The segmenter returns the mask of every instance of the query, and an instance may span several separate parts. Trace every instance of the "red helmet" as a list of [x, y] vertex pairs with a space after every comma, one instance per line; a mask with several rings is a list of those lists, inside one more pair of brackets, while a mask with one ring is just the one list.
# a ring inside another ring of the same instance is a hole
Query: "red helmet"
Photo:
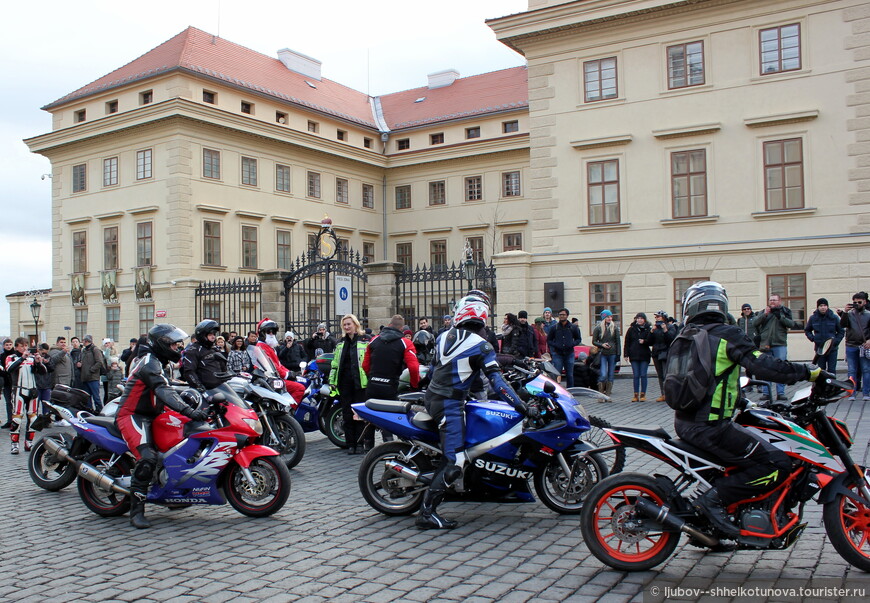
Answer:
[[277, 334], [278, 330], [278, 324], [273, 320], [267, 317], [258, 323], [257, 327], [258, 335], [265, 337], [266, 334]]
[[477, 323], [480, 327], [484, 326], [488, 317], [488, 304], [481, 300], [470, 296], [460, 300], [456, 308], [453, 319], [453, 324], [457, 327], [473, 321]]

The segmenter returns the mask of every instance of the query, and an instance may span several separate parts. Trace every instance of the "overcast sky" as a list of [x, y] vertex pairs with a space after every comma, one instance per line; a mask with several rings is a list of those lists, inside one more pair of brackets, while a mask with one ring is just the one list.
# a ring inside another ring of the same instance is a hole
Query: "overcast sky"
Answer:
[[191, 25], [275, 58], [279, 48], [290, 48], [322, 61], [322, 76], [375, 96], [426, 85], [428, 73], [455, 67], [463, 77], [524, 64], [524, 58], [498, 42], [483, 20], [526, 11], [528, 0], [442, 0], [435, 2], [412, 0], [304, 0], [152, 0], [141, 5], [107, 0], [83, 0], [77, 3], [55, 0], [16, 2], [5, 4], [0, 32], [0, 78], [5, 92], [0, 98], [0, 201], [0, 335], [9, 333], [9, 309], [4, 296], [12, 292], [51, 287], [50, 204], [50, 180], [40, 178], [51, 170], [48, 159], [30, 153], [22, 140], [50, 131], [51, 117], [39, 108], [135, 59]]

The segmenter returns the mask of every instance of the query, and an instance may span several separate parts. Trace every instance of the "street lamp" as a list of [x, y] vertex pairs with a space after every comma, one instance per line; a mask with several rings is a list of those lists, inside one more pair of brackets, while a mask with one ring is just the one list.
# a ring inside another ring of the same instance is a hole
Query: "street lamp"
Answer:
[[474, 282], [477, 271], [477, 265], [474, 259], [474, 255], [470, 243], [466, 242], [464, 250], [464, 256], [465, 258], [462, 264], [462, 270], [464, 277], [468, 282], [468, 286], [469, 290], [474, 288]]
[[35, 328], [35, 342], [38, 346], [39, 342], [38, 324], [41, 310], [41, 306], [38, 302], [35, 296], [34, 299], [30, 306], [31, 311], [34, 322]]

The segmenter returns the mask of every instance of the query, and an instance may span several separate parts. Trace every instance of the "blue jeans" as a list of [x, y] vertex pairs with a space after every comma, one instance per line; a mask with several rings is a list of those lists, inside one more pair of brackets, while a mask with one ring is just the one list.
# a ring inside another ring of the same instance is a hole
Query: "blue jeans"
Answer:
[[835, 346], [829, 349], [828, 354], [822, 356], [818, 356], [817, 365], [821, 368], [835, 375], [836, 373], [838, 358], [838, 347]]
[[633, 377], [634, 392], [642, 393], [646, 393], [648, 380], [647, 375], [649, 365], [649, 361], [631, 361]]
[[100, 395], [101, 383], [98, 379], [97, 381], [87, 381], [83, 382], [84, 389], [90, 394], [95, 412], [98, 413], [102, 410], [103, 404], [102, 406]]
[[848, 368], [848, 376], [854, 379], [857, 388], [862, 390], [864, 398], [870, 397], [870, 365], [870, 360], [862, 356], [860, 347], [856, 347], [846, 346], [846, 357]]
[[[787, 360], [787, 346], [771, 346], [768, 353], [776, 358], [783, 360]], [[776, 384], [777, 395], [784, 395], [785, 389], [785, 385], [780, 383]], [[768, 393], [768, 389], [765, 385], [764, 390], [764, 394], [767, 395]]]
[[616, 355], [604, 355], [602, 352], [601, 357], [599, 375], [599, 383], [604, 382], [612, 382], [614, 379], [614, 374], [615, 368], [618, 358]]
[[555, 368], [561, 373], [564, 368], [566, 375], [566, 379], [567, 387], [574, 387], [574, 367], [575, 361], [574, 350], [564, 353], [551, 350], [552, 362]]

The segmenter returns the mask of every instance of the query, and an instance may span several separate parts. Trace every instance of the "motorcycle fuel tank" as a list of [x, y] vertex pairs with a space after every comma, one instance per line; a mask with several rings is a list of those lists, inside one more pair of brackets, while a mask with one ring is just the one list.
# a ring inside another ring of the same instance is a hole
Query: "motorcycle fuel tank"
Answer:
[[507, 432], [513, 427], [522, 421], [522, 416], [510, 406], [504, 403], [484, 401], [469, 402], [466, 406], [466, 446], [470, 447], [492, 439]]

